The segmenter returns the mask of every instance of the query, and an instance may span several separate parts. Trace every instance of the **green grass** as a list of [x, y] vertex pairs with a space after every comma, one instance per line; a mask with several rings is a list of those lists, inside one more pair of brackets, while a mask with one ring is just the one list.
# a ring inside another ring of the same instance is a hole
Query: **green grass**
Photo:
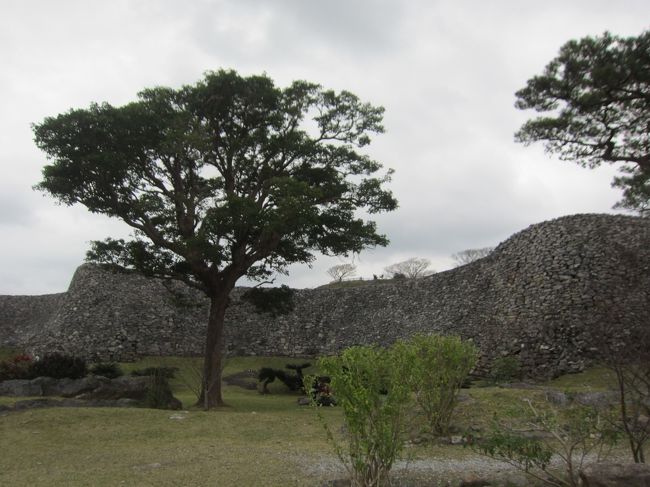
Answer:
[[616, 389], [616, 378], [612, 370], [602, 367], [594, 367], [577, 374], [568, 374], [553, 380], [549, 381], [546, 385], [554, 388], [573, 392], [596, 391], [611, 389]]
[[[341, 477], [340, 473], [319, 471], [316, 467], [323, 460], [331, 463], [334, 456], [314, 409], [297, 405], [298, 395], [285, 392], [283, 384], [271, 384], [272, 394], [267, 395], [233, 386], [224, 386], [224, 397], [228, 407], [206, 412], [192, 406], [196, 399], [183, 379], [201, 365], [201, 359], [148, 357], [137, 363], [120, 364], [127, 373], [134, 369], [160, 365], [179, 367], [178, 377], [170, 382], [175, 394], [184, 404], [185, 412], [138, 409], [85, 408], [32, 410], [0, 416], [0, 485], [5, 486], [253, 486], [318, 486], [327, 478]], [[495, 415], [514, 424], [525, 424], [525, 399], [542, 400], [543, 389], [507, 389], [495, 387], [465, 389], [453, 421], [456, 431], [490, 428]], [[605, 388], [610, 379], [600, 368], [557, 379], [546, 384], [562, 390], [579, 390]], [[408, 454], [415, 459], [461, 459], [475, 456], [470, 449], [429, 443], [408, 448]], [[224, 375], [265, 366], [283, 368], [286, 363], [302, 363], [309, 360], [281, 357], [240, 357], [227, 360]], [[324, 408], [320, 411], [335, 433], [340, 432], [343, 423], [340, 408]], [[0, 398], [0, 404], [12, 404], [17, 398]], [[421, 417], [413, 420], [413, 431], [417, 434]], [[170, 419], [178, 414], [185, 419]]]
[[[171, 382], [175, 394], [186, 406], [185, 412], [138, 409], [118, 409], [94, 408], [32, 410], [0, 416], [0, 486], [47, 486], [51, 485], [82, 486], [174, 486], [314, 485], [316, 481], [305, 466], [317, 462], [319, 457], [330, 453], [320, 422], [311, 408], [297, 405], [298, 394], [276, 394], [263, 395], [234, 386], [225, 386], [223, 395], [229, 407], [207, 412], [190, 406], [195, 400], [191, 391], [177, 378]], [[225, 374], [266, 365], [282, 368], [285, 363], [302, 363], [301, 359], [273, 358], [239, 358], [228, 361]], [[179, 359], [150, 357], [134, 364], [120, 364], [125, 371], [157, 365], [180, 366], [180, 376], [200, 363], [200, 359]], [[340, 411], [332, 407], [322, 412], [338, 428], [341, 423]], [[21, 398], [0, 398], [0, 403], [10, 404]], [[170, 419], [173, 415], [185, 416], [182, 420]], [[274, 384], [278, 393], [282, 386]]]
[[311, 410], [287, 411], [283, 414], [233, 410], [187, 413], [185, 420], [173, 420], [169, 411], [130, 409], [52, 409], [12, 414], [1, 418], [1, 432], [0, 485], [130, 485], [134, 486], [159, 485], [309, 485], [307, 477], [300, 469], [300, 460], [304, 461], [305, 453], [326, 450], [326, 445], [317, 439], [320, 432]]

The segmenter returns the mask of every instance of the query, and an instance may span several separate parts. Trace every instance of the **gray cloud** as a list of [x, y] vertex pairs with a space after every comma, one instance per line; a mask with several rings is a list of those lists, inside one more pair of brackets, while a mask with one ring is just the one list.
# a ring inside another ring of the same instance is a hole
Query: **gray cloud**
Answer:
[[[362, 275], [380, 274], [386, 265], [413, 256], [429, 257], [439, 270], [451, 265], [450, 254], [465, 248], [494, 245], [532, 223], [574, 212], [608, 212], [620, 194], [608, 186], [616, 169], [607, 166], [592, 172], [545, 155], [539, 146], [526, 148], [514, 144], [513, 133], [530, 115], [513, 109], [514, 92], [547, 64], [566, 40], [605, 31], [634, 36], [647, 27], [647, 6], [645, 0], [607, 1], [487, 2], [369, 0], [321, 2], [298, 0], [261, 1], [157, 0], [100, 2], [27, 0], [3, 4], [0, 19], [0, 107], [0, 293], [38, 293], [64, 290], [91, 240], [129, 235], [128, 227], [79, 208], [56, 207], [50, 199], [32, 192], [46, 158], [33, 145], [30, 123], [97, 100], [120, 104], [130, 101], [144, 86], [192, 84], [206, 70], [230, 67], [247, 74], [266, 72], [282, 86], [297, 78], [318, 82], [327, 87], [351, 90], [364, 99], [386, 107], [386, 131], [369, 148], [371, 155], [397, 171], [391, 186], [401, 204], [395, 213], [377, 216], [379, 228], [392, 239], [389, 248], [367, 251], [356, 257]], [[277, 280], [301, 287], [327, 282], [326, 268], [345, 259], [321, 257], [312, 268], [293, 266], [289, 277]]]

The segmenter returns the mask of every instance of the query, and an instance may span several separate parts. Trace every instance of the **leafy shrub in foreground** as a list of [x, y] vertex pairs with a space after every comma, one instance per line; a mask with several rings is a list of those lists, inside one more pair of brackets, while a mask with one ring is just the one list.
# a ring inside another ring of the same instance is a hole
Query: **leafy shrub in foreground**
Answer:
[[120, 377], [124, 374], [118, 364], [112, 362], [110, 363], [98, 363], [92, 366], [90, 370], [91, 373], [96, 376], [100, 376], [112, 379]]
[[[527, 401], [531, 413], [530, 424], [535, 431], [546, 433], [539, 439], [526, 437], [506, 426], [495, 425], [494, 431], [479, 442], [472, 445], [474, 449], [485, 455], [505, 462], [524, 472], [531, 477], [551, 486], [558, 487], [576, 487], [580, 486], [579, 473], [589, 462], [599, 462], [607, 456], [617, 440], [618, 435], [613, 426], [602, 419], [598, 411], [590, 407], [579, 405], [573, 405], [564, 412], [547, 405], [547, 410], [543, 411], [534, 406], [531, 401]], [[554, 456], [561, 462], [561, 471], [551, 468], [551, 460]]]
[[86, 361], [81, 358], [59, 353], [54, 353], [46, 355], [39, 360], [34, 362], [31, 368], [33, 377], [38, 377], [42, 376], [55, 378], [59, 379], [63, 378], [78, 379], [86, 376], [88, 371]]
[[408, 382], [404, 380], [408, 373], [410, 366], [406, 356], [396, 352], [393, 348], [388, 350], [376, 347], [350, 347], [337, 356], [321, 358], [320, 363], [320, 371], [330, 377], [337, 403], [343, 410], [347, 433], [347, 452], [336, 440], [331, 430], [325, 425], [328, 438], [333, 442], [336, 453], [347, 469], [355, 486], [374, 486], [381, 485], [388, 480], [388, 474], [403, 448], [406, 436], [405, 427], [406, 410], [411, 396]]
[[404, 377], [415, 394], [416, 402], [425, 414], [432, 433], [442, 435], [448, 434], [451, 418], [457, 402], [457, 395], [477, 360], [477, 349], [471, 342], [462, 341], [459, 337], [435, 335], [415, 335], [410, 340], [397, 342], [394, 348], [407, 357], [407, 361], [411, 364], [410, 373]]

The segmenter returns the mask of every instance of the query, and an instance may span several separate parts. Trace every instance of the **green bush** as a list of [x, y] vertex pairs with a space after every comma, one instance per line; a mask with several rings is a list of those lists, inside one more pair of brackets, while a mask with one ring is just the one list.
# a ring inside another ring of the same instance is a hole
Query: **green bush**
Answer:
[[476, 364], [477, 356], [477, 349], [471, 342], [462, 341], [459, 337], [434, 335], [417, 335], [408, 340], [396, 343], [395, 348], [406, 357], [411, 366], [409, 374], [404, 376], [415, 395], [416, 402], [425, 414], [432, 433], [439, 435], [448, 435], [452, 414], [457, 402], [457, 396], [469, 373]]
[[522, 375], [521, 366], [519, 359], [513, 356], [497, 357], [493, 362], [490, 371], [489, 378], [494, 383], [501, 383], [516, 380], [520, 380]]
[[326, 425], [327, 436], [334, 444], [336, 452], [350, 474], [353, 486], [377, 486], [387, 481], [389, 472], [403, 448], [405, 438], [404, 417], [411, 396], [408, 384], [404, 379], [408, 372], [410, 365], [407, 357], [393, 349], [388, 350], [375, 347], [353, 347], [347, 349], [338, 356], [322, 358], [319, 365], [320, 372], [330, 377], [332, 386], [337, 403], [343, 411], [347, 435], [347, 447], [346, 452], [335, 439], [333, 434]]
[[[556, 487], [576, 487], [580, 486], [579, 473], [589, 462], [601, 462], [608, 454], [619, 438], [613, 424], [602, 419], [598, 411], [590, 407], [575, 404], [562, 412], [549, 404], [543, 405], [546, 409], [542, 411], [528, 401], [528, 405], [531, 413], [529, 424], [535, 432], [542, 433], [539, 438], [524, 437], [520, 431], [513, 431], [509, 426], [495, 425], [493, 432], [472, 445], [474, 449], [487, 456], [506, 462], [545, 484]], [[554, 456], [560, 460], [561, 469], [551, 468], [551, 460]]]
[[25, 354], [18, 354], [6, 360], [0, 361], [0, 381], [10, 380], [29, 379], [33, 378], [32, 364], [33, 364], [31, 357]]
[[118, 364], [112, 362], [110, 363], [98, 363], [92, 366], [90, 370], [91, 373], [96, 376], [100, 376], [112, 379], [123, 376], [124, 375], [121, 369]]
[[159, 372], [155, 372], [148, 375], [148, 379], [146, 393], [143, 405], [148, 408], [155, 409], [168, 409], [172, 408], [174, 399], [167, 377]]
[[42, 376], [55, 378], [59, 379], [63, 378], [78, 379], [86, 376], [88, 371], [85, 360], [79, 357], [75, 357], [59, 353], [53, 353], [46, 355], [39, 360], [33, 362], [31, 369], [33, 377], [38, 377]]

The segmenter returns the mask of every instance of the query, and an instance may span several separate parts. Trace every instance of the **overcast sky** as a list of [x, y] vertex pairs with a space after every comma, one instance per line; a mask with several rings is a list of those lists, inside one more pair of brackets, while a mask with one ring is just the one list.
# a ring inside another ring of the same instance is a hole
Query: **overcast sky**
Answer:
[[[299, 78], [317, 82], [327, 88], [351, 90], [365, 100], [385, 107], [385, 134], [376, 137], [368, 152], [395, 172], [391, 187], [400, 203], [398, 211], [377, 217], [380, 231], [391, 239], [390, 247], [364, 252], [355, 259], [361, 276], [381, 274], [384, 266], [413, 256], [430, 258], [436, 271], [452, 267], [451, 253], [464, 249], [495, 245], [528, 225], [564, 215], [588, 212], [608, 212], [621, 195], [609, 186], [616, 168], [585, 169], [545, 154], [541, 146], [524, 147], [514, 142], [513, 134], [530, 114], [514, 109], [514, 93], [551, 60], [565, 41], [608, 31], [622, 36], [637, 35], [650, 26], [650, 3], [646, 0], [530, 1], [406, 0], [264, 0], [102, 0], [0, 0], [0, 279], [0, 294], [39, 294], [65, 291], [76, 267], [82, 263], [90, 240], [129, 236], [128, 227], [107, 217], [89, 214], [83, 207], [57, 206], [52, 199], [32, 190], [47, 159], [35, 146], [30, 125], [54, 114], [104, 101], [118, 106], [133, 100], [142, 88], [160, 85], [176, 87], [197, 81], [205, 71], [228, 67], [247, 75], [265, 72], [282, 87]], [[278, 280], [296, 287], [313, 287], [327, 282], [326, 269], [347, 259], [321, 257], [312, 267], [294, 266], [289, 277]]]

